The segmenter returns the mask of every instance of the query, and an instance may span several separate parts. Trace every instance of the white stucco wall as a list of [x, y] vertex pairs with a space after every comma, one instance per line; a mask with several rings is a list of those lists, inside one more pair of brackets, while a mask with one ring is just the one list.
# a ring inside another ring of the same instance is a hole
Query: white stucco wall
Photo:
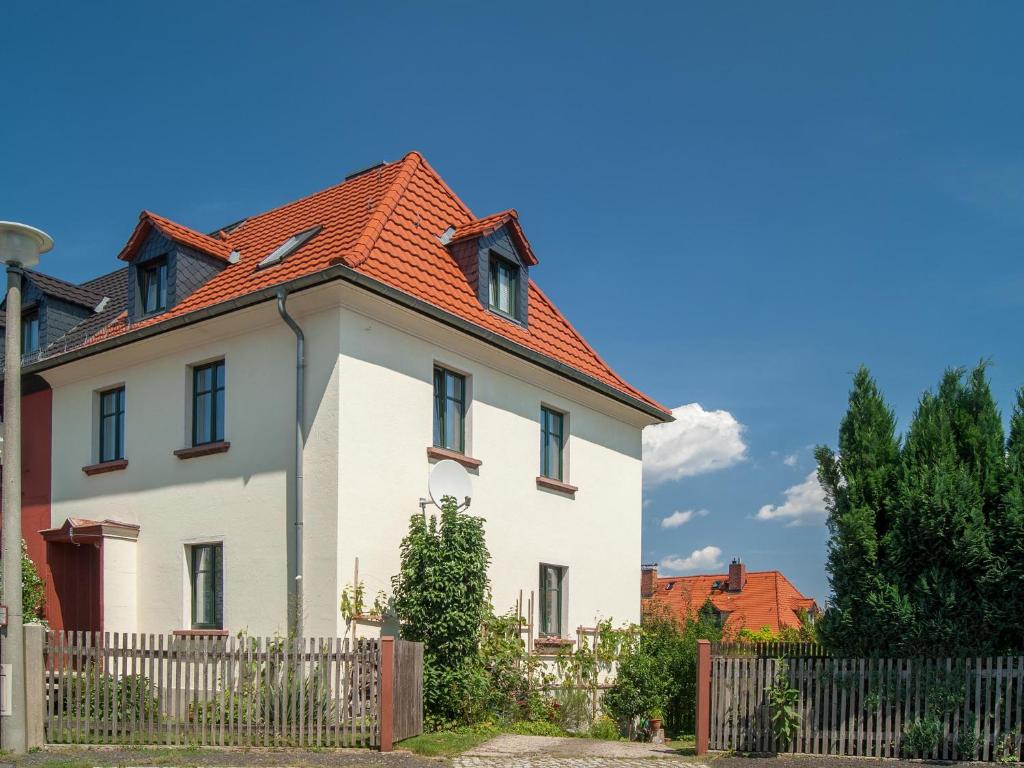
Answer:
[[[467, 452], [484, 463], [475, 474], [472, 513], [484, 516], [492, 559], [491, 576], [496, 611], [505, 611], [537, 588], [540, 562], [567, 566], [568, 632], [606, 616], [619, 622], [639, 620], [637, 569], [640, 560], [641, 434], [644, 416], [601, 395], [395, 305], [338, 283], [291, 297], [288, 305], [305, 330], [307, 343], [307, 439], [305, 453], [305, 634], [330, 635], [345, 629], [338, 608], [339, 591], [352, 581], [357, 556], [369, 603], [398, 569], [399, 543], [426, 490], [432, 434], [432, 370], [436, 362], [470, 376]], [[294, 339], [270, 303], [69, 364], [45, 374], [53, 387], [53, 525], [72, 517], [117, 520], [141, 525], [135, 552], [135, 622], [125, 596], [105, 603], [107, 630], [161, 632], [190, 626], [186, 547], [213, 540], [224, 543], [224, 627], [264, 636], [287, 628], [289, 523], [293, 449]], [[226, 438], [232, 445], [227, 453], [180, 461], [172, 452], [188, 444], [189, 366], [220, 357], [226, 359]], [[95, 393], [120, 383], [126, 386], [126, 470], [88, 477], [80, 469], [95, 460]], [[567, 481], [579, 487], [575, 499], [537, 488], [540, 403], [568, 412]], [[127, 554], [119, 553], [105, 574], [111, 595], [131, 595]]]
[[102, 565], [104, 574], [103, 587], [103, 599], [104, 613], [112, 629], [116, 627], [118, 632], [138, 632], [137, 617], [137, 543], [133, 540], [112, 537], [104, 539], [102, 551]]
[[[641, 418], [603, 397], [401, 308], [370, 300], [348, 290], [342, 316], [341, 361], [340, 588], [352, 582], [356, 556], [369, 603], [379, 587], [388, 589], [399, 562], [399, 545], [411, 515], [419, 513], [418, 498], [427, 496], [427, 478], [431, 465], [425, 450], [432, 442], [432, 374], [435, 363], [468, 375], [467, 453], [484, 463], [472, 472], [474, 494], [470, 512], [486, 519], [487, 542], [492, 556], [491, 579], [495, 609], [501, 613], [513, 607], [521, 589], [525, 599], [538, 588], [540, 562], [567, 567], [568, 634], [603, 617], [627, 623], [639, 620], [638, 566], [640, 561], [641, 505]], [[538, 488], [540, 409], [542, 403], [568, 413], [567, 482], [580, 487], [574, 498]]]
[[[190, 627], [186, 547], [195, 543], [224, 542], [224, 627], [264, 635], [287, 631], [288, 581], [286, 553], [289, 546], [294, 423], [295, 336], [281, 322], [272, 303], [76, 362], [45, 374], [53, 389], [52, 522], [59, 526], [67, 518], [109, 519], [138, 524], [135, 628], [125, 610], [105, 611], [105, 630], [162, 632]], [[317, 533], [306, 541], [306, 568], [313, 580], [333, 586], [307, 595], [309, 613], [329, 619], [323, 626], [311, 625], [310, 631], [334, 631], [337, 515], [336, 381], [337, 310], [318, 307], [316, 294], [296, 303], [307, 331], [308, 431], [305, 519]], [[221, 357], [226, 361], [225, 439], [232, 444], [228, 452], [181, 461], [172, 452], [189, 444], [190, 366]], [[98, 391], [122, 384], [126, 387], [126, 470], [89, 477], [80, 468], [96, 460], [96, 432], [93, 402]], [[104, 594], [128, 593], [131, 588], [116, 572], [105, 569]]]

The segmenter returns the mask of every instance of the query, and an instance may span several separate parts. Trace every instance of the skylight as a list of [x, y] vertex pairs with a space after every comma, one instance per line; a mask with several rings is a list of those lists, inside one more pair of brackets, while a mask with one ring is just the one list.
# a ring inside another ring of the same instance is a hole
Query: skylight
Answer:
[[316, 234], [322, 229], [322, 225], [317, 225], [308, 229], [298, 233], [289, 238], [271, 253], [260, 261], [257, 266], [257, 269], [262, 269], [277, 264], [297, 249]]

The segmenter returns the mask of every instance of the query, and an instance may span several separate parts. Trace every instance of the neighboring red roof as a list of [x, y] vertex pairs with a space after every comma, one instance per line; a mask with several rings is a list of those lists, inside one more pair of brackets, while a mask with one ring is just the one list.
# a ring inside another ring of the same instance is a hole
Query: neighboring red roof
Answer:
[[148, 211], [141, 211], [138, 224], [118, 257], [120, 260], [130, 261], [147, 236], [151, 228], [155, 228], [168, 239], [227, 262], [232, 251], [224, 241], [202, 234]]
[[[801, 624], [797, 610], [817, 612], [815, 599], [804, 597], [780, 571], [747, 572], [747, 581], [741, 591], [728, 592], [728, 574], [657, 578], [653, 596], [643, 601], [645, 608], [652, 604], [664, 606], [680, 619], [696, 613], [709, 598], [718, 611], [727, 615], [725, 628], [734, 631], [745, 629], [757, 631], [766, 626], [776, 633], [783, 627], [799, 628]], [[719, 588], [713, 586], [717, 581]]]
[[535, 265], [539, 263], [522, 229], [518, 219], [518, 213], [514, 208], [493, 214], [458, 227], [452, 237], [452, 243], [475, 237], [486, 237], [506, 225], [509, 226], [516, 241], [517, 246], [529, 265]]
[[[502, 218], [525, 243], [526, 257], [536, 263], [513, 210], [478, 220], [418, 152], [411, 152], [398, 162], [382, 165], [333, 187], [246, 220], [214, 239], [145, 211], [120, 257], [129, 259], [144, 237], [144, 227], [153, 226], [175, 241], [222, 258], [235, 250], [239, 257], [166, 313], [129, 325], [124, 314], [85, 343], [91, 343], [212, 306], [341, 264], [583, 373], [670, 416], [670, 411], [621, 379], [582, 338], [533, 281], [529, 280], [529, 327], [505, 319], [485, 309], [449, 251], [438, 239], [451, 226], [458, 232], [493, 231]], [[257, 270], [256, 265], [292, 235], [320, 224], [322, 230], [276, 266]]]

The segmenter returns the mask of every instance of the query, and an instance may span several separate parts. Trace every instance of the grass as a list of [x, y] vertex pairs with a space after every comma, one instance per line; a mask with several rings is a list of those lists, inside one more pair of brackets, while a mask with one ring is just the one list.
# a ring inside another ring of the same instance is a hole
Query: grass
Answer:
[[666, 746], [684, 755], [696, 755], [695, 735], [689, 734], [684, 734], [672, 739], [666, 739]]
[[498, 734], [499, 730], [495, 728], [476, 727], [471, 729], [458, 729], [450, 731], [440, 731], [422, 734], [399, 742], [396, 746], [401, 749], [407, 749], [419, 755], [431, 757], [446, 757], [456, 755], [474, 748]]
[[499, 725], [487, 724], [459, 727], [450, 730], [431, 732], [407, 739], [395, 745], [398, 749], [406, 749], [422, 756], [437, 757], [446, 757], [463, 753], [502, 733], [564, 737], [573, 735], [556, 725], [543, 721], [524, 721]]
[[[96, 745], [52, 746], [46, 749], [32, 750], [27, 756], [10, 760], [23, 768], [119, 768], [126, 765], [137, 766], [200, 766], [206, 764], [246, 764], [235, 762], [238, 758], [227, 757], [233, 751], [237, 754], [249, 751], [262, 752], [264, 747], [235, 747], [227, 749], [191, 746], [126, 745]], [[286, 748], [270, 747], [274, 751], [305, 753], [322, 752], [323, 748], [307, 746]]]

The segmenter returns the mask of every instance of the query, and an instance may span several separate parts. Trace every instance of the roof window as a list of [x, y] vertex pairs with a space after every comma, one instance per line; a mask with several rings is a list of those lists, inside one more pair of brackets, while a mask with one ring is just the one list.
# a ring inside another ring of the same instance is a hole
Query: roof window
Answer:
[[272, 266], [280, 262], [314, 236], [323, 228], [322, 225], [317, 225], [308, 229], [298, 233], [289, 238], [276, 249], [258, 263], [257, 269], [261, 269]]

